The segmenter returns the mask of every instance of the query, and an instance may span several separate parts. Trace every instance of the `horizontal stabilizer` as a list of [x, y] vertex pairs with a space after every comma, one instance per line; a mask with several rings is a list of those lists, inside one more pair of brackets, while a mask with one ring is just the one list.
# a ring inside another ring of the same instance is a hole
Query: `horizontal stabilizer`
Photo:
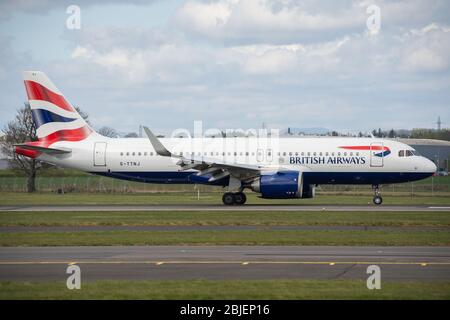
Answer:
[[69, 150], [58, 149], [54, 148], [50, 148], [39, 146], [23, 144], [18, 144], [13, 146], [27, 150], [34, 151], [35, 151], [51, 155], [66, 154], [71, 153], [71, 151]]

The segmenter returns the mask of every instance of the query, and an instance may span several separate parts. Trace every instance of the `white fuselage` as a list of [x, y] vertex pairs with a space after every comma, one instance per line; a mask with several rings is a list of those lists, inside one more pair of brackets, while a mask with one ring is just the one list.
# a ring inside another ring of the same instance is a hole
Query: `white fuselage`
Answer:
[[[289, 138], [269, 139], [247, 138], [210, 138], [196, 139], [184, 138], [160, 139], [163, 144], [174, 154], [188, 158], [192, 156], [218, 160], [226, 163], [259, 165], [269, 171], [284, 170], [293, 170], [303, 172], [307, 181], [312, 184], [353, 184], [375, 184], [411, 181], [421, 179], [434, 174], [436, 167], [433, 162], [419, 155], [409, 146], [396, 141], [372, 138], [330, 138]], [[88, 172], [106, 175], [118, 178], [154, 183], [190, 183], [188, 176], [198, 171], [194, 170], [184, 170], [177, 164], [180, 159], [158, 156], [147, 138], [134, 138], [114, 139], [96, 135], [92, 135], [86, 139], [78, 142], [59, 141], [53, 144], [53, 148], [70, 148], [71, 154], [54, 156], [45, 154], [40, 155], [39, 159], [64, 167], [75, 168]]]

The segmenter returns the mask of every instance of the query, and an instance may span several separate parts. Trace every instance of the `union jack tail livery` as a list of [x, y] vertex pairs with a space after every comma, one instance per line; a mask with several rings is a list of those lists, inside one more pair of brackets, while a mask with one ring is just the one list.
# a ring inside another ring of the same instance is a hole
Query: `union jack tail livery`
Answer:
[[33, 71], [26, 71], [24, 74], [24, 81], [28, 98], [37, 132], [39, 141], [45, 141], [49, 145], [57, 141], [79, 141], [85, 139], [92, 131], [85, 121], [43, 72]]
[[93, 131], [72, 105], [66, 100], [62, 94], [45, 74], [39, 71], [25, 71], [23, 75], [24, 77], [24, 82], [31, 110], [34, 123], [36, 127], [38, 141], [28, 143], [16, 146], [16, 152], [27, 156], [34, 157], [38, 156], [42, 152], [49, 152], [49, 146], [59, 141], [80, 141], [86, 139]]

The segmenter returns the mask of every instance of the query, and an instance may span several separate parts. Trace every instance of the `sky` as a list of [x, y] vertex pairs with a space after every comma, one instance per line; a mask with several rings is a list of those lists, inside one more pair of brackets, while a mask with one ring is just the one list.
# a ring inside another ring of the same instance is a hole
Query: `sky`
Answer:
[[[72, 104], [87, 112], [94, 128], [109, 126], [121, 132], [137, 131], [141, 123], [163, 134], [178, 128], [192, 129], [195, 120], [203, 121], [204, 128], [260, 128], [263, 122], [271, 129], [322, 127], [343, 132], [368, 132], [375, 128], [390, 129], [433, 128], [439, 115], [445, 128], [450, 126], [450, 1], [440, 0], [345, 0], [305, 1], [287, 0], [201, 0], [101, 1], [2, 0], [0, 4], [0, 73], [0, 128], [13, 119], [16, 109], [22, 106], [26, 98], [22, 77], [23, 70], [43, 70]], [[75, 4], [80, 10], [80, 29], [68, 29], [66, 22], [73, 17], [67, 8]], [[373, 5], [379, 9], [379, 19], [374, 16]]]

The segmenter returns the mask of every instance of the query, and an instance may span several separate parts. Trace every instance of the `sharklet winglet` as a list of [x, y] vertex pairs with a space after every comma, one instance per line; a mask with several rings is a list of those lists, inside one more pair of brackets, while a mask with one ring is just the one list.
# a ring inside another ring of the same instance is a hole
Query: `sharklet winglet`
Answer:
[[172, 155], [172, 153], [166, 149], [162, 143], [160, 141], [152, 132], [149, 128], [144, 126], [144, 130], [148, 137], [150, 141], [150, 142], [158, 155], [162, 156], [171, 157]]

